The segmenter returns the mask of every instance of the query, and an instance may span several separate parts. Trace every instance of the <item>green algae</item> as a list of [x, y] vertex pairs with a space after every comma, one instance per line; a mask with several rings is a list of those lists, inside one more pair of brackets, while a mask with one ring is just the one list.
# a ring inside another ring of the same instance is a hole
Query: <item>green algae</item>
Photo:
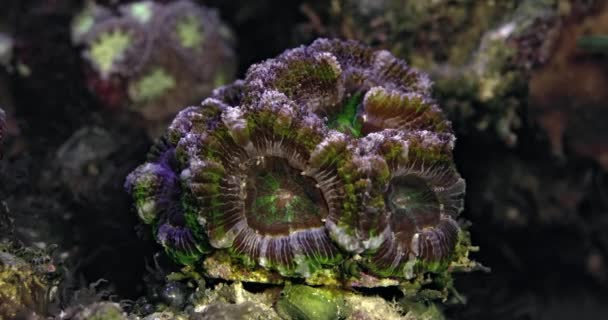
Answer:
[[318, 288], [302, 285], [287, 285], [281, 293], [281, 297], [276, 305], [276, 310], [284, 319], [293, 320], [331, 320], [341, 318], [345, 304], [344, 299], [337, 291], [333, 291], [329, 289]]

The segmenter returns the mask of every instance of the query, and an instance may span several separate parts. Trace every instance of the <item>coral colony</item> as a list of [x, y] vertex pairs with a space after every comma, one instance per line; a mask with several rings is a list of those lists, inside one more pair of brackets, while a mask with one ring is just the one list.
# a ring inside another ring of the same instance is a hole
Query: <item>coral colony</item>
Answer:
[[164, 5], [149, 1], [141, 1], [120, 6], [118, 12], [90, 3], [72, 22], [72, 41], [76, 44], [84, 46], [83, 56], [92, 69], [87, 81], [91, 88], [108, 107], [116, 107], [126, 106], [143, 116], [145, 120], [155, 121], [173, 117], [183, 106], [199, 101], [210, 93], [212, 89], [233, 78], [235, 66], [235, 58], [232, 48], [230, 32], [222, 23], [215, 11], [184, 0]]
[[125, 186], [134, 199], [137, 213], [143, 222], [151, 225], [156, 239], [175, 260], [186, 265], [202, 265], [207, 276], [232, 280], [273, 283], [282, 283], [287, 278], [299, 278], [312, 285], [371, 287], [402, 284], [428, 273], [446, 273], [467, 255], [467, 235], [455, 220], [463, 207], [465, 183], [456, 170], [452, 157], [455, 138], [450, 123], [430, 97], [431, 84], [426, 75], [416, 71], [386, 51], [374, 51], [355, 42], [320, 39], [309, 45], [289, 50], [275, 58], [250, 67], [244, 79], [218, 89], [199, 106], [189, 107], [180, 112], [170, 126], [161, 142], [154, 146], [147, 161], [128, 176]]

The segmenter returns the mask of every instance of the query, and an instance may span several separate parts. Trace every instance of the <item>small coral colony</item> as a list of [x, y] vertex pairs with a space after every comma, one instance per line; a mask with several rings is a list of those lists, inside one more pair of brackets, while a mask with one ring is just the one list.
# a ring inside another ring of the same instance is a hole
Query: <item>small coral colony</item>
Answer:
[[376, 51], [354, 42], [320, 39], [310, 45], [289, 50], [276, 57], [250, 67], [244, 79], [217, 89], [199, 106], [188, 107], [179, 113], [160, 142], [153, 147], [148, 160], [128, 176], [125, 187], [133, 197], [138, 215], [144, 223], [152, 225], [155, 238], [176, 261], [188, 265], [201, 263], [208, 276], [233, 280], [279, 283], [288, 278], [301, 278], [310, 285], [384, 286], [411, 280], [424, 273], [442, 273], [464, 258], [467, 240], [456, 219], [463, 207], [465, 184], [455, 168], [452, 155], [455, 139], [449, 122], [430, 96], [431, 84], [427, 77], [385, 51]]

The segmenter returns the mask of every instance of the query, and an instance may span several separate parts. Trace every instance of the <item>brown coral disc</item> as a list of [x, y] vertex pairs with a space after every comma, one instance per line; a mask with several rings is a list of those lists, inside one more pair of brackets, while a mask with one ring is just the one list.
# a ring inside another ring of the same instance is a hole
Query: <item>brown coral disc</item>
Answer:
[[[267, 94], [258, 105], [246, 110], [228, 107], [222, 112], [221, 121], [214, 126], [194, 127], [188, 135], [197, 137], [189, 143], [187, 138], [182, 140], [177, 152], [190, 153], [188, 167], [181, 176], [186, 178], [193, 195], [199, 202], [201, 207], [199, 219], [205, 227], [211, 245], [217, 248], [226, 248], [240, 259], [279, 271], [281, 274], [306, 276], [323, 264], [331, 264], [339, 258], [339, 252], [327, 234], [324, 221], [340, 200], [335, 194], [327, 191], [327, 172], [321, 167], [309, 167], [309, 160], [317, 145], [321, 143], [324, 133], [319, 120], [294, 115], [302, 111], [286, 101], [285, 96], [275, 92]], [[195, 149], [187, 149], [194, 144], [199, 146]], [[202, 128], [206, 133], [195, 133]], [[205, 103], [214, 103], [212, 98]], [[200, 160], [202, 155], [206, 156], [204, 161]]]
[[391, 213], [389, 225], [394, 233], [394, 241], [398, 242], [404, 250], [405, 256], [412, 254], [423, 259], [433, 261], [439, 261], [447, 258], [455, 244], [458, 227], [450, 218], [441, 216], [442, 206], [435, 191], [423, 178], [415, 175], [406, 175], [393, 178], [389, 186], [389, 191], [386, 197], [386, 202]]
[[413, 253], [425, 261], [443, 261], [450, 257], [454, 249], [454, 245], [457, 241], [459, 226], [453, 219], [446, 217], [441, 217], [439, 222], [432, 227], [426, 228], [416, 235], [412, 244]]
[[406, 175], [394, 177], [389, 184], [389, 189], [385, 196], [385, 202], [393, 213], [393, 219], [398, 220], [406, 216], [410, 217], [414, 224], [420, 226], [429, 226], [437, 223], [439, 217], [435, 213], [440, 212], [440, 204], [435, 193], [430, 187], [425, 180], [418, 176], [414, 175]]
[[[320, 190], [315, 186], [316, 181], [310, 177], [302, 176], [301, 170], [290, 165], [286, 159], [270, 156], [250, 160], [247, 165], [247, 176], [244, 189], [243, 217], [227, 216], [226, 218], [236, 222], [233, 227], [239, 228], [238, 223], [248, 224], [235, 237], [233, 245], [234, 252], [247, 255], [251, 259], [258, 260], [261, 265], [273, 267], [280, 271], [284, 268], [288, 270], [299, 269], [306, 270], [310, 267], [298, 266], [298, 259], [314, 259], [313, 255], [330, 256], [338, 254], [324, 230], [324, 220], [328, 214], [327, 205]], [[230, 221], [225, 221], [222, 226], [226, 227], [230, 226]]]
[[422, 129], [437, 132], [451, 132], [450, 124], [445, 118], [440, 108], [432, 102], [430, 98], [418, 93], [404, 93], [400, 91], [392, 90], [388, 90], [382, 87], [373, 87], [365, 94], [361, 114], [363, 126], [362, 130], [364, 134], [375, 132], [388, 128], [406, 130], [418, 130]]
[[328, 216], [328, 209], [325, 201], [320, 191], [315, 187], [316, 181], [312, 178], [301, 175], [301, 171], [289, 165], [286, 160], [275, 157], [267, 157], [260, 159], [254, 159], [250, 165], [246, 185], [246, 202], [245, 209], [248, 223], [253, 228], [266, 235], [280, 234], [286, 229], [298, 230], [323, 226], [322, 220]]
[[386, 130], [381, 133], [373, 133], [361, 141], [362, 152], [374, 154], [386, 163], [370, 167], [368, 173], [375, 181], [375, 185], [379, 187], [371, 191], [369, 196], [372, 200], [381, 197], [383, 201], [366, 201], [372, 209], [383, 212], [387, 220], [382, 242], [375, 251], [369, 252], [367, 258], [367, 266], [374, 272], [382, 275], [411, 276], [413, 264], [419, 259], [428, 262], [441, 262], [448, 261], [455, 247], [458, 238], [459, 226], [453, 219], [462, 209], [465, 184], [452, 165], [451, 152], [453, 145], [451, 135], [438, 134], [427, 131], [414, 131]]
[[[394, 161], [392, 169], [392, 184], [408, 182], [405, 188], [412, 187], [414, 182], [418, 184], [421, 189], [417, 189], [421, 196], [419, 200], [423, 201], [436, 202], [440, 205], [436, 208], [441, 212], [453, 217], [457, 216], [462, 210], [465, 185], [464, 181], [454, 168], [451, 156], [451, 151], [454, 143], [440, 135], [432, 134], [428, 132], [415, 132], [407, 135], [408, 149], [407, 161], [400, 162], [400, 160]], [[414, 176], [416, 180], [404, 179], [410, 175]]]

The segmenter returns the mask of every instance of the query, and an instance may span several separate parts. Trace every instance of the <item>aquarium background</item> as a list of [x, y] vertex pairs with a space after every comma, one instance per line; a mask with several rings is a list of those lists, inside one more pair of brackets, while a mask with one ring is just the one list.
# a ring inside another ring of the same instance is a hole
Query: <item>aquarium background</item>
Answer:
[[[215, 11], [218, 17], [199, 16], [219, 23], [216, 42], [206, 53], [221, 47], [221, 52], [198, 66], [199, 57], [190, 57], [165, 48], [169, 42], [158, 41], [134, 55], [151, 54], [150, 62], [180, 73], [187, 67], [204, 73], [221, 65], [223, 77], [179, 75], [175, 86], [186, 85], [183, 91], [153, 106], [158, 118], [147, 116], [145, 104], [138, 104], [133, 90], [144, 90], [135, 84], [140, 71], [122, 71], [117, 79], [105, 76], [91, 63], [91, 42], [74, 39], [75, 20], [90, 3], [78, 1], [5, 0], [0, 11], [0, 107], [5, 113], [0, 115], [0, 234], [4, 251], [24, 258], [54, 290], [52, 302], [23, 304], [43, 318], [83, 311], [75, 307], [106, 301], [119, 302], [125, 313], [150, 314], [154, 301], [182, 306], [181, 300], [194, 289], [176, 280], [169, 287], [165, 276], [181, 269], [168, 259], [147, 228], [142, 225], [123, 186], [127, 175], [146, 159], [146, 153], [179, 110], [206, 98], [212, 88], [243, 78], [249, 66], [321, 37], [357, 40], [376, 49], [385, 49], [427, 74], [434, 83], [433, 96], [451, 122], [457, 139], [454, 152], [456, 166], [467, 183], [465, 208], [460, 217], [468, 227], [473, 245], [480, 249], [470, 255], [479, 265], [472, 272], [454, 274], [454, 290], [445, 301], [435, 302], [446, 319], [598, 319], [608, 312], [608, 110], [608, 5], [605, 1], [581, 0], [445, 0], [213, 1], [192, 1]], [[96, 4], [117, 13], [130, 1], [100, 1]], [[365, 293], [399, 300], [399, 291], [373, 289]], [[250, 290], [258, 292], [265, 288], [252, 284]], [[176, 1], [157, 1], [159, 7]]]

